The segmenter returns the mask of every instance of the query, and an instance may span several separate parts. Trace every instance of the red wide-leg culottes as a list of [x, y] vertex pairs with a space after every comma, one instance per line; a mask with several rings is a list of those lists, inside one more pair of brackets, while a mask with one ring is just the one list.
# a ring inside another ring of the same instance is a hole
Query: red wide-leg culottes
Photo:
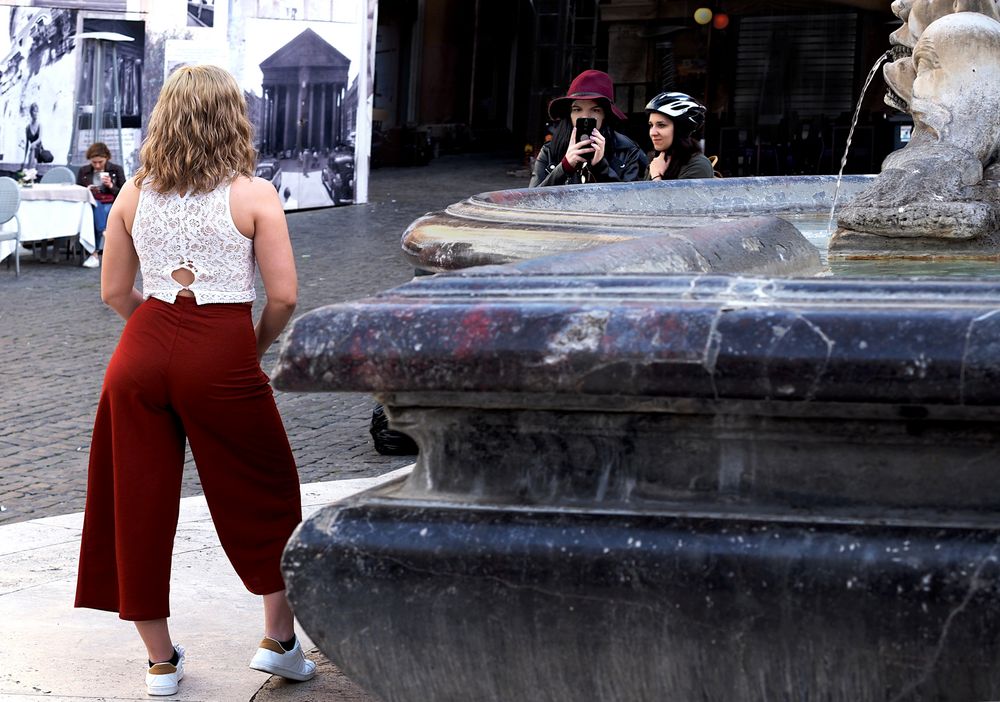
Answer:
[[302, 516], [298, 477], [291, 450], [267, 378], [258, 365], [250, 304], [196, 304], [193, 298], [178, 296], [174, 305], [150, 297], [130, 317], [108, 367], [97, 412], [90, 454], [88, 485], [75, 606], [117, 611], [124, 620], [148, 620], [168, 617], [171, 557], [178, 516], [185, 443], [189, 441], [208, 505], [223, 548], [248, 590], [259, 595], [285, 589], [279, 566], [283, 547]]

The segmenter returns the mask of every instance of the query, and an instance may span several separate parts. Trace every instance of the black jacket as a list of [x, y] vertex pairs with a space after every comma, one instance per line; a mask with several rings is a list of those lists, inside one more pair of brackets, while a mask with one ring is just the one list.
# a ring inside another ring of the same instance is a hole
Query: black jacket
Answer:
[[[644, 152], [629, 138], [616, 132], [614, 146], [610, 154], [597, 163], [588, 166], [593, 179], [588, 182], [627, 182], [641, 180], [648, 167], [648, 161]], [[552, 163], [553, 155], [549, 151], [550, 144], [545, 144], [541, 149], [536, 160], [529, 187], [540, 187], [556, 185], [577, 184], [582, 182], [582, 169], [567, 173], [563, 168], [561, 158]]]
[[[109, 188], [101, 185], [100, 193], [103, 195], [109, 195], [113, 198], [117, 196], [121, 188], [126, 183], [126, 177], [122, 166], [109, 161], [105, 165], [104, 171], [108, 172], [113, 185]], [[88, 163], [80, 168], [77, 175], [77, 184], [89, 188], [93, 183], [94, 168]]]

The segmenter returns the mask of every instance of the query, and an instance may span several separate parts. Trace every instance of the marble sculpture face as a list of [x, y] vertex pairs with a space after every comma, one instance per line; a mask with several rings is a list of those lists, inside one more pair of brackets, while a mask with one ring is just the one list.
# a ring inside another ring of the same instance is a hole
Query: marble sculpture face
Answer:
[[883, 70], [889, 90], [884, 101], [890, 106], [909, 113], [912, 84], [916, 77], [916, 71], [912, 59], [912, 53], [923, 33], [933, 22], [948, 15], [961, 12], [976, 12], [1000, 21], [1000, 7], [997, 0], [894, 0], [891, 6], [892, 12], [904, 23], [890, 35], [890, 56], [892, 60]]
[[987, 165], [995, 159], [997, 146], [1000, 141], [1000, 126], [996, 119], [1000, 103], [1000, 22], [978, 13], [956, 13], [937, 20], [924, 31], [914, 48], [912, 57], [913, 75], [908, 98], [916, 130], [928, 132], [937, 142], [961, 149]]

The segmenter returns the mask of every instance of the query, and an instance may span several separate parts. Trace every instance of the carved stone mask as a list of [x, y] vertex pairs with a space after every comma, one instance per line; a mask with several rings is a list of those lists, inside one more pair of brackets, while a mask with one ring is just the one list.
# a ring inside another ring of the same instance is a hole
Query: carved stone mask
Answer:
[[996, 116], [1000, 110], [1000, 29], [1000, 23], [978, 13], [958, 13], [939, 19], [926, 29], [917, 43], [911, 60], [914, 70], [909, 99], [916, 130], [924, 130], [934, 135], [937, 141], [965, 150], [984, 161], [990, 158], [1000, 140], [1000, 128]]
[[997, 0], [894, 0], [891, 7], [893, 13], [903, 21], [902, 26], [890, 34], [890, 39], [892, 63], [886, 65], [883, 71], [891, 92], [886, 95], [885, 103], [902, 111], [909, 112], [912, 83], [916, 76], [916, 71], [910, 63], [911, 53], [928, 26], [940, 18], [959, 12], [976, 12], [1000, 21], [1000, 8]]

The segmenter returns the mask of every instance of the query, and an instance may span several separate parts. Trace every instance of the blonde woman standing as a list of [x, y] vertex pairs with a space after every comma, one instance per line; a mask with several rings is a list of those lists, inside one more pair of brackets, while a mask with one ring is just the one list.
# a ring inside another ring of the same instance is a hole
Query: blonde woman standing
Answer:
[[[242, 91], [229, 73], [212, 66], [179, 68], [165, 83], [150, 120], [139, 171], [122, 188], [109, 215], [102, 270], [101, 298], [127, 321], [106, 373], [93, 433], [76, 605], [117, 612], [120, 618], [133, 621], [148, 651], [146, 683], [149, 695], [174, 695], [184, 674], [185, 648], [174, 644], [168, 629], [170, 561], [178, 514], [185, 439], [189, 442], [222, 546], [247, 589], [263, 596], [264, 638], [251, 660], [250, 667], [300, 681], [314, 676], [315, 664], [305, 658], [293, 631], [293, 615], [285, 597], [279, 557], [301, 514], [298, 476], [287, 438], [260, 359], [288, 322], [296, 304], [298, 282], [282, 205], [271, 183], [253, 177], [256, 155]], [[255, 326], [251, 319], [256, 267], [260, 271], [268, 300]], [[133, 287], [140, 268], [143, 280], [142, 293]]]

